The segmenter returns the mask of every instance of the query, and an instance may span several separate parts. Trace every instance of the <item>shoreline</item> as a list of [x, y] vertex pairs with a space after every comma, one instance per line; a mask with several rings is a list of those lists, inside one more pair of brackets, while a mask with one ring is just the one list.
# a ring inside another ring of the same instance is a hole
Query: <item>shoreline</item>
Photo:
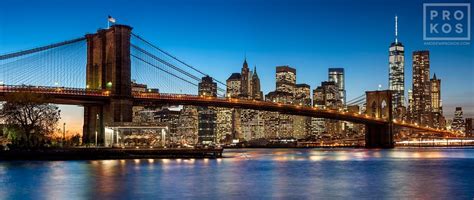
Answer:
[[[34, 160], [43, 161], [92, 160], [106, 160], [129, 159], [145, 159], [184, 158], [194, 158], [198, 159], [211, 158], [209, 159], [223, 158], [224, 148], [207, 149], [157, 149], [107, 148], [66, 148], [64, 149], [49, 149], [27, 150], [12, 150], [0, 151], [0, 161], [9, 161]], [[327, 147], [324, 146], [320, 147], [239, 147], [225, 148], [227, 150], [252, 149], [336, 149], [365, 149], [364, 147], [356, 146], [334, 146]], [[474, 145], [453, 145], [451, 146], [397, 146], [394, 148], [409, 149], [450, 148], [456, 149], [461, 148], [474, 148]]]
[[126, 149], [118, 148], [66, 148], [64, 149], [49, 149], [27, 150], [14, 150], [0, 151], [0, 161], [19, 160], [96, 160], [119, 159], [136, 159], [159, 158], [221, 158], [223, 150], [222, 148], [218, 149], [134, 149], [124, 148]]

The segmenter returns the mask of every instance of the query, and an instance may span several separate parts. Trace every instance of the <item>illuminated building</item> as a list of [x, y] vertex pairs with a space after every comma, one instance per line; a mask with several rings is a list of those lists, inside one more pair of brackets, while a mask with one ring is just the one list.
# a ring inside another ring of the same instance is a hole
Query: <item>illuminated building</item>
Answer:
[[213, 79], [209, 76], [204, 76], [201, 81], [198, 85], [198, 95], [202, 96], [215, 97], [217, 96], [217, 83], [213, 81]]
[[431, 90], [430, 75], [430, 66], [429, 51], [414, 51], [413, 54], [413, 94], [412, 92], [413, 98], [412, 116], [413, 122], [423, 125], [427, 125], [431, 126], [432, 117], [431, 108], [431, 95], [430, 88]]
[[155, 112], [154, 113], [154, 121], [159, 123], [161, 124], [165, 124], [168, 128], [169, 137], [166, 138], [170, 140], [173, 142], [179, 142], [178, 128], [179, 124], [180, 111], [176, 110], [171, 110], [168, 108], [164, 108]]
[[[248, 99], [263, 100], [263, 95], [260, 86], [260, 81], [255, 66], [253, 72], [249, 70], [247, 61], [245, 59], [241, 69], [241, 73], [233, 73], [227, 80], [227, 97], [243, 99]], [[232, 119], [230, 123], [226, 120], [226, 127], [232, 127], [232, 138], [237, 139], [250, 140], [258, 138], [263, 134], [263, 121], [262, 116], [263, 112], [254, 110], [244, 109], [231, 109], [232, 113]], [[224, 126], [223, 124], [218, 126]]]
[[463, 119], [463, 114], [462, 107], [456, 107], [454, 117], [451, 126], [451, 130], [456, 131], [464, 132], [465, 128], [465, 126], [464, 128], [465, 123]]
[[184, 105], [180, 112], [178, 123], [179, 122], [177, 133], [177, 137], [179, 138], [180, 143], [187, 144], [193, 144], [197, 143], [197, 139], [198, 125], [198, 114], [197, 107], [195, 106], [190, 106]]
[[242, 98], [247, 98], [252, 95], [251, 94], [250, 95], [251, 89], [250, 82], [251, 84], [250, 78], [251, 80], [251, 74], [246, 60], [245, 58], [241, 72], [241, 94]]
[[338, 87], [339, 93], [339, 98], [342, 104], [345, 105], [346, 101], [345, 81], [344, 72], [344, 68], [329, 68], [328, 71], [328, 81], [330, 82], [334, 82], [337, 87]]
[[445, 119], [443, 115], [442, 103], [441, 98], [441, 80], [436, 77], [435, 73], [433, 77], [430, 81], [431, 89], [430, 87], [431, 95], [431, 102], [432, 110], [433, 122], [433, 126], [437, 128], [445, 128]]
[[241, 93], [241, 77], [240, 73], [234, 73], [227, 79], [226, 84], [227, 85], [226, 92], [226, 97], [230, 97], [235, 98], [239, 97]]
[[[293, 136], [297, 139], [302, 139], [308, 136], [311, 131], [311, 119], [310, 117], [302, 116], [295, 116], [297, 115], [293, 116], [293, 126], [294, 132]], [[295, 91], [294, 105], [309, 107], [311, 106], [311, 95], [310, 86], [306, 84], [296, 84]]]
[[404, 47], [402, 43], [398, 41], [398, 18], [396, 15], [395, 20], [395, 41], [390, 45], [389, 50], [389, 90], [393, 90], [392, 102], [393, 106], [392, 106], [394, 110], [401, 106], [405, 106], [404, 103], [405, 99], [404, 98], [404, 83], [405, 85], [404, 76], [404, 70], [405, 62], [404, 51]]
[[233, 132], [233, 125], [232, 120], [234, 109], [230, 108], [217, 107], [216, 110], [217, 114], [216, 119], [216, 142], [220, 143], [224, 141], [226, 137], [231, 137]]
[[[204, 144], [211, 144], [216, 142], [216, 125], [217, 115], [215, 107], [201, 106], [198, 109], [198, 142]], [[217, 97], [217, 83], [214, 82], [210, 76], [204, 76], [198, 86], [199, 96]]]
[[251, 84], [251, 88], [252, 94], [251, 92], [252, 98], [252, 99], [259, 100], [263, 100], [263, 94], [261, 90], [260, 84], [260, 80], [258, 76], [256, 67], [254, 67], [254, 70], [252, 74]]
[[[265, 137], [271, 136], [271, 138], [279, 137], [280, 138], [287, 138], [293, 136], [293, 117], [290, 115], [282, 114], [278, 113], [268, 112], [266, 117], [265, 124]], [[274, 91], [267, 94], [265, 100], [270, 101], [275, 103], [288, 104], [293, 104], [294, 97], [292, 93], [281, 91]]]
[[412, 120], [411, 116], [412, 118], [413, 108], [414, 107], [413, 100], [413, 92], [410, 88], [408, 91], [408, 102], [407, 111], [407, 115], [405, 119], [406, 120], [410, 121]]
[[[322, 109], [340, 110], [343, 106], [341, 99], [339, 95], [340, 91], [338, 87], [334, 82], [330, 81], [322, 82], [320, 86], [313, 90], [313, 106]], [[340, 121], [334, 120], [315, 118], [314, 117], [311, 121], [312, 130], [312, 134], [317, 136], [317, 138], [325, 137], [330, 138], [336, 134], [340, 134], [342, 129], [342, 125]]]
[[277, 66], [276, 69], [276, 91], [279, 92], [284, 92], [289, 93], [293, 95], [295, 91], [296, 79], [296, 69], [292, 68], [288, 66]]
[[473, 122], [472, 118], [466, 118], [465, 121], [465, 137], [471, 137], [473, 136], [472, 132], [473, 134], [473, 129], [472, 122]]

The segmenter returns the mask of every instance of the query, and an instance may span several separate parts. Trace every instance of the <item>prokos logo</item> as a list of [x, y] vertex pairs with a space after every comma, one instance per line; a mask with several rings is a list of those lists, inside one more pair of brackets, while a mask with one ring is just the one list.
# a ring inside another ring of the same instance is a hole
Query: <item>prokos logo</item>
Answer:
[[471, 30], [470, 23], [470, 3], [423, 3], [423, 39], [433, 41], [433, 40], [444, 41], [448, 40], [451, 41], [463, 41], [470, 40], [470, 34]]

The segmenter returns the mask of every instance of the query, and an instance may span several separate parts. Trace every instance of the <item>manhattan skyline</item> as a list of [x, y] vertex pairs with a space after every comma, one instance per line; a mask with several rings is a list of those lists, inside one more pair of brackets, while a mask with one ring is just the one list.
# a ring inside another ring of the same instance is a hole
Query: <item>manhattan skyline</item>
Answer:
[[[367, 3], [352, 3], [348, 1], [325, 1], [314, 3], [303, 1], [289, 5], [284, 0], [268, 4], [262, 1], [242, 1], [217, 2], [209, 1], [204, 3], [190, 2], [169, 2], [153, 3], [148, 9], [144, 1], [133, 4], [124, 2], [116, 3], [106, 3], [84, 12], [86, 5], [75, 5], [73, 10], [70, 3], [57, 1], [30, 2], [44, 9], [38, 9], [34, 6], [19, 10], [21, 2], [5, 1], [1, 7], [0, 55], [2, 54], [79, 36], [78, 33], [94, 32], [97, 28], [106, 28], [106, 16], [110, 15], [117, 19], [117, 23], [132, 25], [140, 34], [182, 58], [187, 62], [206, 71], [212, 72], [211, 76], [221, 81], [226, 80], [231, 73], [238, 71], [246, 56], [250, 68], [256, 65], [261, 81], [263, 93], [265, 94], [275, 89], [275, 66], [286, 65], [296, 68], [298, 83], [307, 83], [313, 89], [322, 81], [327, 80], [327, 68], [332, 67], [345, 67], [347, 99], [351, 99], [361, 95], [367, 90], [377, 90], [380, 83], [385, 90], [388, 86], [388, 47], [394, 40], [394, 15], [398, 16], [399, 41], [405, 45], [405, 95], [412, 86], [412, 52], [416, 50], [429, 50], [431, 55], [431, 77], [434, 73], [443, 80], [441, 97], [443, 101], [444, 113], [450, 119], [454, 113], [454, 107], [462, 106], [465, 117], [472, 117], [474, 113], [474, 88], [471, 46], [428, 46], [423, 44], [422, 33], [422, 1], [388, 2], [365, 1]], [[82, 120], [77, 107], [68, 106], [62, 116], [64, 120]], [[132, 8], [135, 4], [141, 8], [140, 12]]]

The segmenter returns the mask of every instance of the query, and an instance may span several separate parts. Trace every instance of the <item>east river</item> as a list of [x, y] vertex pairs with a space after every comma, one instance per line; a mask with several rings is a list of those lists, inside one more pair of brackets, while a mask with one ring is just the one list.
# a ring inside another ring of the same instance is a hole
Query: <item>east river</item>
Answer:
[[474, 148], [397, 148], [388, 150], [344, 149], [235, 149], [225, 150], [223, 159], [150, 159], [128, 160], [72, 161], [0, 161], [0, 199], [271, 199], [353, 199], [357, 198], [372, 199], [474, 199]]

